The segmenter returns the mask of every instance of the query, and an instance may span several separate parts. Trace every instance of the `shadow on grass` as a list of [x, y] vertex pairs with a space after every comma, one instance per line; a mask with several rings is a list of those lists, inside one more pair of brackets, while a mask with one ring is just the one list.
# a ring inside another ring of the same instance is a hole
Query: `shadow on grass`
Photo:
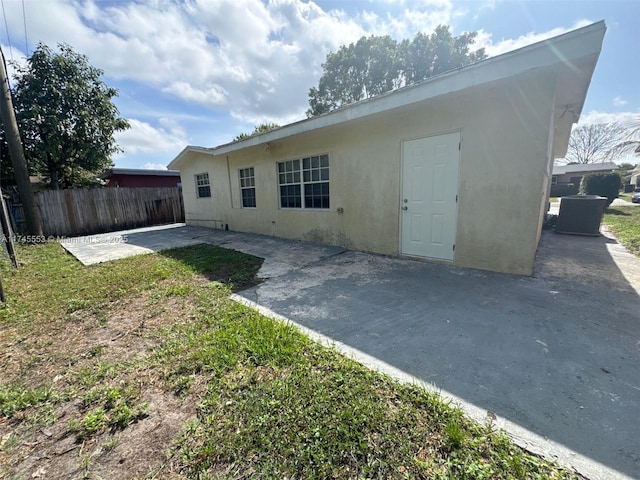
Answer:
[[160, 251], [158, 254], [178, 261], [194, 273], [199, 274], [211, 281], [218, 281], [225, 284], [234, 291], [241, 290], [260, 283], [256, 276], [263, 263], [264, 259], [233, 250], [207, 244], [198, 244], [190, 246]]
[[607, 208], [605, 212], [607, 214], [625, 216], [630, 216], [633, 214], [614, 208]]

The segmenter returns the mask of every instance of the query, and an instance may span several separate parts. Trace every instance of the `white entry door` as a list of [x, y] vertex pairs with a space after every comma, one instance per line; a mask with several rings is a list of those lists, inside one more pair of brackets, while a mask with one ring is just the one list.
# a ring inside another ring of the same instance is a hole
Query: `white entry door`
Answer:
[[449, 260], [453, 260], [456, 234], [458, 178], [460, 139], [460, 133], [453, 133], [404, 142], [401, 209], [401, 254]]

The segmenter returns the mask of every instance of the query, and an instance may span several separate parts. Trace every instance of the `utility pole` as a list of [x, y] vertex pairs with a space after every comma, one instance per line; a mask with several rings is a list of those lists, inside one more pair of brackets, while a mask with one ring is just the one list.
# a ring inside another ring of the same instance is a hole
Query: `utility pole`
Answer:
[[4, 55], [0, 47], [0, 114], [4, 128], [7, 143], [21, 200], [23, 206], [27, 230], [29, 235], [34, 236], [42, 236], [42, 230], [31, 186], [25, 157], [15, 116], [6, 68]]

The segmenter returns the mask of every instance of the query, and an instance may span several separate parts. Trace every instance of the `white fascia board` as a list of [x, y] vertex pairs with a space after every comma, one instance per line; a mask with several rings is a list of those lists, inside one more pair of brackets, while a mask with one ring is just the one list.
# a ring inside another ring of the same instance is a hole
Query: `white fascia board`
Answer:
[[179, 170], [181, 165], [186, 159], [190, 153], [198, 153], [210, 155], [214, 155], [213, 149], [204, 147], [188, 145], [166, 166], [170, 170]]
[[[212, 149], [215, 156], [267, 143], [303, 133], [339, 124], [378, 113], [395, 109], [481, 85], [515, 76], [527, 71], [556, 65], [572, 70], [576, 68], [571, 62], [587, 56], [599, 54], [605, 30], [604, 20], [541, 42], [536, 43], [426, 80], [420, 83], [362, 101], [316, 117], [299, 121], [241, 141], [221, 145]], [[577, 72], [589, 78], [592, 72]]]

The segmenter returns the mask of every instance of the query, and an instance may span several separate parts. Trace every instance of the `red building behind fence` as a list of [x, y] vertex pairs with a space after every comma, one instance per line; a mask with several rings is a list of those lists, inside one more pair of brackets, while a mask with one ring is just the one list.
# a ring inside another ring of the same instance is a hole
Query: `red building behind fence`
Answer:
[[104, 177], [107, 181], [106, 187], [127, 187], [131, 188], [142, 187], [180, 187], [180, 172], [173, 170], [128, 169], [126, 168], [112, 168], [111, 173]]

